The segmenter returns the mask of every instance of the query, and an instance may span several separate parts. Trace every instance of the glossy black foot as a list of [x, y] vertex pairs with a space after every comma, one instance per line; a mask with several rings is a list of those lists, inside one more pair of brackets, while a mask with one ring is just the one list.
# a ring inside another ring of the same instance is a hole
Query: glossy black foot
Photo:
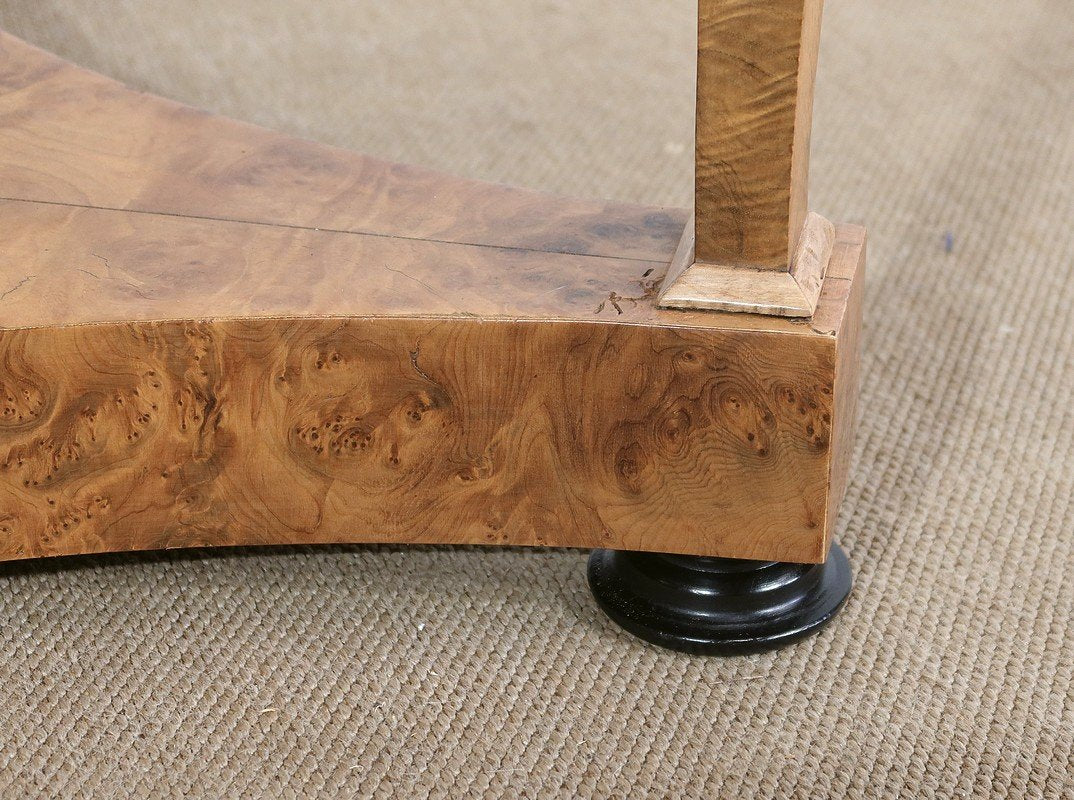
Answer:
[[835, 617], [850, 593], [852, 582], [850, 566], [845, 553], [837, 545], [832, 547], [828, 561], [820, 566], [604, 550], [595, 550], [590, 557], [588, 571], [590, 588], [602, 609], [623, 628], [651, 643], [688, 653], [710, 655], [740, 655], [777, 649], [814, 634]]

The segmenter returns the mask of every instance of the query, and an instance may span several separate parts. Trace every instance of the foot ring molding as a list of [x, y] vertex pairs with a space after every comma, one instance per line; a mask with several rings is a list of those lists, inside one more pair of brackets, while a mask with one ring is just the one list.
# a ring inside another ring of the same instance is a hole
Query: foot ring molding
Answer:
[[591, 591], [603, 611], [622, 628], [652, 644], [697, 655], [742, 655], [778, 649], [815, 634], [835, 617], [848, 597], [852, 586], [851, 568], [845, 552], [835, 544], [824, 564], [798, 564], [595, 549], [589, 560], [588, 575]]

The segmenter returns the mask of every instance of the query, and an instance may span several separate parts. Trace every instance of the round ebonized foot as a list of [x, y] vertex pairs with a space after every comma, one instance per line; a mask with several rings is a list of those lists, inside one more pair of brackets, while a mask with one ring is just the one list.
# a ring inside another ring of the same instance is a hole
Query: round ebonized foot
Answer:
[[777, 649], [813, 634], [834, 618], [848, 597], [852, 584], [850, 565], [844, 551], [835, 544], [826, 564], [808, 565], [605, 550], [594, 550], [588, 564], [589, 585], [600, 607], [620, 626], [648, 642], [683, 652], [707, 655], [741, 655]]

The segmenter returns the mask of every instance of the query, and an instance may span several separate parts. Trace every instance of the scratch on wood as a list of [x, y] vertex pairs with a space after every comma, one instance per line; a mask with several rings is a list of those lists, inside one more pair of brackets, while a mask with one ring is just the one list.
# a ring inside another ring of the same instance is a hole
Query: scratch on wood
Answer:
[[1, 294], [0, 295], [0, 299], [3, 299], [19, 289], [29, 281], [37, 277], [35, 273], [34, 275], [29, 275], [23, 278], [14, 286]]
[[419, 366], [418, 361], [420, 354], [420, 343], [409, 353], [412, 365], [415, 370], [422, 378], [431, 383], [435, 383], [431, 377]]
[[567, 285], [563, 285], [550, 289], [544, 292], [540, 293], [536, 296], [541, 297], [561, 290], [567, 288]]
[[632, 296], [623, 296], [614, 291], [611, 292], [606, 300], [601, 302], [596, 309], [595, 313], [599, 314], [603, 312], [609, 302], [619, 315], [624, 314], [621, 302], [629, 302], [636, 307], [639, 302], [650, 300], [656, 296], [659, 285], [659, 281], [648, 281], [644, 280], [639, 282], [642, 291], [642, 295]]
[[403, 276], [419, 284], [435, 296], [447, 302], [449, 302], [444, 296], [439, 293], [423, 280], [410, 275], [403, 271], [384, 265], [384, 268], [389, 271]]

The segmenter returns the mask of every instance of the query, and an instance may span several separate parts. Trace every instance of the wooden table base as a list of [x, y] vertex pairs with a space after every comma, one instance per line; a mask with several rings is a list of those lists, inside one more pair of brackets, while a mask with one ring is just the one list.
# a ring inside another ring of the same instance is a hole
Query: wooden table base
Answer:
[[0, 433], [0, 559], [201, 546], [367, 542], [566, 546], [806, 563], [825, 562], [847, 475], [853, 429], [865, 245], [861, 228], [837, 225], [833, 253], [814, 316], [803, 320], [658, 308], [656, 297], [689, 216], [688, 211], [573, 200], [449, 177], [290, 138], [134, 91], [0, 34]]

